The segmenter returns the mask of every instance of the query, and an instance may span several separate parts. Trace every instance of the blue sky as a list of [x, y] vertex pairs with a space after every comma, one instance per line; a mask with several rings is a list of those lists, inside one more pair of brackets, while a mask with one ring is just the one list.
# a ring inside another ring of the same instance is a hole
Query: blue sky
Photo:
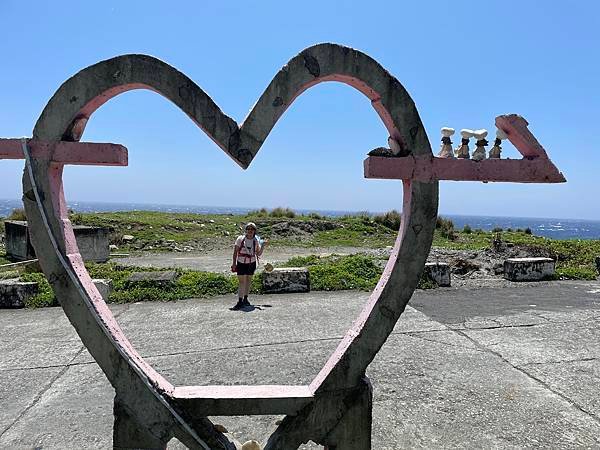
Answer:
[[[569, 183], [559, 185], [487, 184], [464, 182], [440, 183], [440, 213], [459, 214], [600, 219], [600, 203], [597, 198], [600, 154], [600, 61], [600, 1], [565, 2], [551, 1], [313, 2], [250, 1], [240, 2], [63, 1], [39, 2], [0, 0], [2, 35], [0, 42], [0, 137], [28, 136], [44, 105], [64, 80], [88, 65], [123, 53], [147, 53], [164, 60], [194, 79], [229, 116], [241, 121], [280, 67], [301, 50], [317, 42], [334, 42], [354, 47], [371, 55], [399, 79], [414, 99], [435, 152], [439, 149], [440, 127], [487, 128], [493, 137], [495, 115], [512, 112], [523, 115]], [[66, 195], [70, 200], [141, 202], [231, 206], [383, 211], [402, 206], [400, 182], [363, 179], [362, 161], [369, 150], [386, 144], [387, 133], [366, 99], [347, 86], [328, 83], [313, 88], [299, 98], [280, 121], [247, 171], [242, 171], [175, 107], [158, 95], [145, 91], [129, 92], [105, 104], [91, 119], [82, 140], [126, 144], [131, 155], [129, 168], [67, 167], [65, 175]], [[0, 161], [0, 198], [19, 198], [23, 162]], [[516, 158], [519, 154], [507, 143], [503, 156]]]

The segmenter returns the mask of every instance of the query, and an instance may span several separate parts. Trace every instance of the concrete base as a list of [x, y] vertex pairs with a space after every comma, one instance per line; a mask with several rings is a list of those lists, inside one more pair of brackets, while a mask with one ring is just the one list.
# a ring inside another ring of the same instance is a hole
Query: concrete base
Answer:
[[93, 279], [92, 281], [100, 293], [105, 302], [108, 301], [109, 296], [113, 289], [113, 283], [111, 279]]
[[23, 308], [27, 299], [32, 296], [36, 295], [38, 292], [38, 285], [34, 282], [22, 282], [17, 279], [0, 280], [0, 308]]
[[[73, 229], [79, 249], [84, 261], [105, 262], [109, 259], [109, 228], [82, 226], [74, 225]], [[36, 258], [35, 252], [30, 241], [27, 221], [5, 221], [6, 245], [6, 254], [8, 258], [17, 261], [31, 260]]]
[[304, 268], [277, 268], [270, 272], [263, 272], [262, 279], [263, 293], [291, 293], [310, 292], [310, 282], [308, 269]]
[[549, 278], [553, 276], [555, 272], [555, 261], [549, 258], [537, 257], [533, 258], [512, 258], [504, 261], [504, 278], [505, 278], [511, 281], [537, 281]]
[[177, 277], [177, 273], [174, 271], [158, 271], [154, 272], [136, 272], [130, 275], [126, 281], [128, 285], [131, 284], [140, 284], [153, 286], [160, 287], [166, 287], [174, 283]]
[[447, 263], [431, 262], [425, 264], [424, 273], [427, 276], [439, 286], [444, 287], [451, 287], [451, 282], [450, 267]]

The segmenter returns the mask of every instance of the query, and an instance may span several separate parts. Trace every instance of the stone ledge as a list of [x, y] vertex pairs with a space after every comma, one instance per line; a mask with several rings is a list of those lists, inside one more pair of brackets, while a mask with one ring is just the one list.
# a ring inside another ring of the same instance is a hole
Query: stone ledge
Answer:
[[263, 272], [262, 277], [262, 281], [263, 293], [267, 294], [274, 293], [295, 293], [310, 292], [310, 279], [308, 269], [304, 268], [277, 268], [270, 272]]
[[504, 261], [504, 278], [513, 281], [539, 281], [553, 276], [555, 272], [555, 261], [550, 258], [538, 257], [532, 258], [511, 258]]
[[451, 287], [451, 273], [449, 264], [445, 263], [437, 262], [429, 262], [425, 264], [424, 270], [423, 274], [436, 283], [439, 287]]
[[174, 271], [154, 271], [152, 272], [137, 272], [133, 273], [127, 278], [126, 283], [128, 285], [133, 285], [138, 284], [149, 285], [159, 287], [167, 287], [173, 284], [177, 277], [177, 273]]
[[0, 280], [0, 308], [24, 308], [26, 300], [38, 293], [38, 284], [35, 282], [23, 282], [18, 279], [10, 279], [6, 280]]

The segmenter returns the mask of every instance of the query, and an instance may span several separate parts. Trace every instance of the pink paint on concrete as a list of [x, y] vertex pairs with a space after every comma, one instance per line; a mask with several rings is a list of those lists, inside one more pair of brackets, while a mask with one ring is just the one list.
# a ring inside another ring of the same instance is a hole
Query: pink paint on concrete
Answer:
[[509, 114], [496, 117], [495, 122], [498, 128], [504, 131], [507, 135], [508, 139], [522, 155], [526, 158], [548, 157], [546, 152], [542, 146], [528, 128], [528, 122], [522, 117], [516, 114]]
[[[58, 164], [81, 165], [120, 166], [128, 166], [128, 150], [123, 146], [118, 144], [106, 143], [71, 142], [64, 141], [54, 142], [44, 142], [31, 139], [28, 139], [27, 145], [33, 158], [49, 160]], [[24, 159], [21, 143], [21, 139], [0, 139], [0, 159]]]
[[[61, 225], [66, 257], [75, 273], [81, 287], [86, 293], [90, 301], [88, 307], [93, 309], [94, 313], [121, 353], [130, 358], [131, 362], [136, 365], [138, 369], [159, 392], [168, 393], [173, 392], [173, 386], [142, 358], [127, 338], [90, 277], [79, 251], [71, 223], [68, 217], [67, 203], [64, 194], [62, 175], [63, 171], [63, 164], [51, 164], [49, 172], [50, 195], [57, 220]], [[43, 257], [39, 260], [43, 264]]]
[[[379, 116], [391, 137], [404, 146], [405, 139], [397, 129], [389, 112], [381, 102], [381, 97], [379, 93], [359, 78], [347, 75], [337, 74], [333, 74], [327, 76], [317, 77], [301, 86], [294, 94], [288, 103], [281, 108], [277, 117], [277, 121], [283, 114], [300, 95], [310, 88], [324, 82], [341, 82], [357, 90], [370, 99], [372, 106]], [[252, 110], [241, 125], [240, 128], [244, 126], [245, 120], [252, 115]]]
[[400, 230], [383, 272], [377, 284], [371, 293], [366, 304], [334, 352], [317, 375], [310, 384], [309, 388], [312, 393], [316, 393], [351, 347], [356, 337], [360, 335], [367, 323], [372, 317], [374, 311], [398, 261], [400, 250], [410, 219], [411, 203], [412, 199], [411, 180], [403, 180], [403, 200]]
[[364, 160], [364, 174], [365, 178], [388, 179], [412, 179], [424, 182], [430, 182], [434, 180], [504, 182], [533, 183], [560, 183], [566, 181], [563, 175], [550, 160], [544, 157], [517, 160], [505, 159], [489, 159], [481, 161], [453, 158], [425, 157], [415, 157], [411, 155], [401, 158], [380, 157], [370, 156]]
[[194, 399], [198, 398], [215, 399], [245, 399], [252, 398], [257, 399], [262, 398], [266, 399], [277, 398], [312, 398], [313, 396], [308, 386], [276, 385], [244, 385], [226, 386], [210, 385], [208, 386], [186, 386], [176, 387], [171, 395], [173, 398], [182, 399]]

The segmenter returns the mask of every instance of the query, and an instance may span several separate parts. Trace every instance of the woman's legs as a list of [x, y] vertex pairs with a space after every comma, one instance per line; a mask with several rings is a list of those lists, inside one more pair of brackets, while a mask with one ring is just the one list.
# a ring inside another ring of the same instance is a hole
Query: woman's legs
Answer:
[[252, 275], [248, 275], [244, 277], [246, 278], [245, 282], [243, 296], [246, 299], [249, 294], [249, 293], [251, 286]]
[[239, 299], [243, 298], [244, 294], [245, 286], [245, 281], [246, 275], [238, 275], [239, 286], [238, 287], [238, 297]]

